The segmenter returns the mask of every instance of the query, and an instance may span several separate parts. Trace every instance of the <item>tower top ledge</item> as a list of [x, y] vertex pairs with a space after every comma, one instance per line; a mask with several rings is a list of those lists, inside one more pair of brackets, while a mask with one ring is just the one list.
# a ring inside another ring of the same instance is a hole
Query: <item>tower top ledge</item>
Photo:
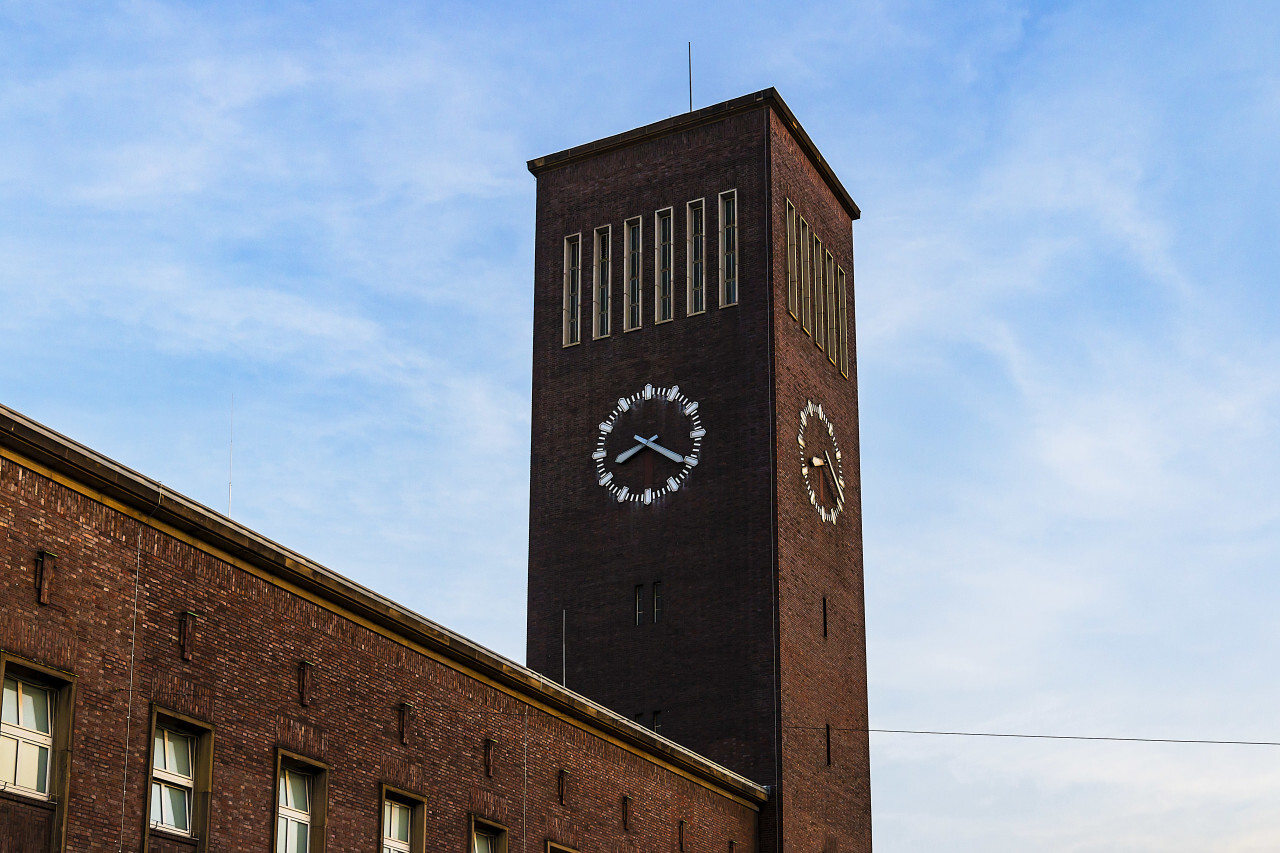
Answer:
[[852, 220], [860, 219], [860, 209], [775, 88], [770, 88], [689, 112], [618, 134], [528, 161], [529, 171], [536, 176], [560, 167], [632, 145], [721, 120], [732, 115], [767, 106], [777, 114], [823, 178]]

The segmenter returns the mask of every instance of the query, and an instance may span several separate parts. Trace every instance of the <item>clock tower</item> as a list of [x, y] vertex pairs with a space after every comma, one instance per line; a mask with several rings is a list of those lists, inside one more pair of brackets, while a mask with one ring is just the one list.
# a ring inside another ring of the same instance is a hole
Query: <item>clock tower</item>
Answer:
[[860, 210], [777, 92], [770, 89], [530, 161], [537, 182], [528, 647], [529, 667], [773, 790], [757, 838], [738, 842], [774, 853], [860, 853], [871, 849], [857, 386], [854, 354], [852, 225]]

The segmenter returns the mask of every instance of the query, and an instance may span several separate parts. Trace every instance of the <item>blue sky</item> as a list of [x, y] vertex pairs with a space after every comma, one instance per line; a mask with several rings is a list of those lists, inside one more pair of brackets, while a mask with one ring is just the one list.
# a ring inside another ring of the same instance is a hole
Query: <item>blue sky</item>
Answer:
[[[534, 181], [525, 160], [686, 110], [685, 41], [693, 40], [697, 106], [776, 85], [859, 203], [856, 282], [872, 725], [878, 727], [1188, 738], [1279, 740], [1280, 374], [1280, 247], [1280, 12], [1266, 3], [1038, 3], [582, 4], [235, 3], [0, 3], [0, 401], [219, 510], [226, 510], [231, 396], [235, 396], [234, 518], [520, 661], [523, 657]], [[1023, 741], [872, 735], [876, 847], [878, 851], [1262, 851], [1280, 847], [1280, 748]]]

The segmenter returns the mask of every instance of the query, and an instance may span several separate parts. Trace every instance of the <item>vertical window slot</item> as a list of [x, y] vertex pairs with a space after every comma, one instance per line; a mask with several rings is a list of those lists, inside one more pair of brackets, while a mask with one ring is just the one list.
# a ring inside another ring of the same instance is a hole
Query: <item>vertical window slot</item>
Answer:
[[610, 252], [611, 230], [608, 226], [595, 230], [595, 255], [596, 261], [593, 294], [594, 338], [608, 337], [611, 332], [611, 273]]
[[688, 283], [687, 298], [687, 314], [691, 315], [704, 312], [706, 307], [705, 278], [705, 226], [704, 207], [701, 199], [689, 203], [687, 207], [687, 279]]
[[672, 223], [672, 210], [668, 209], [656, 213], [655, 224], [655, 322], [664, 322], [672, 319], [674, 315], [672, 286], [673, 264]]
[[735, 190], [720, 194], [720, 236], [721, 252], [720, 275], [720, 306], [725, 307], [736, 304], [738, 300], [739, 271], [738, 236], [738, 215]]
[[563, 346], [578, 344], [581, 339], [581, 242], [579, 234], [565, 239], [564, 258], [563, 327]]
[[624, 332], [640, 328], [642, 321], [642, 221], [637, 218], [628, 221], [625, 225], [626, 237], [626, 307], [624, 323]]

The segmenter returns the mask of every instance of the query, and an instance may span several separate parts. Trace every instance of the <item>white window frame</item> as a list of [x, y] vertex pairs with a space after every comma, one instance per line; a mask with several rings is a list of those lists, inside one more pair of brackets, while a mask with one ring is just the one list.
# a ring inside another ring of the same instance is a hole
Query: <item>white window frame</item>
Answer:
[[798, 281], [800, 293], [800, 320], [803, 331], [807, 334], [811, 334], [812, 318], [812, 311], [810, 281], [810, 260], [812, 239], [810, 226], [802, 216], [799, 221], [798, 243], [799, 277]]
[[[705, 313], [707, 306], [707, 262], [705, 249], [706, 239], [706, 218], [705, 200], [701, 198], [688, 202], [686, 208], [686, 316]], [[694, 227], [695, 219], [701, 219], [701, 233], [695, 233]], [[695, 308], [696, 295], [701, 297], [701, 308]]]
[[[635, 217], [624, 222], [624, 274], [626, 291], [624, 295], [624, 332], [634, 331], [642, 327], [643, 314], [643, 217]], [[635, 246], [630, 245], [633, 234], [636, 238]], [[634, 324], [632, 321], [634, 307]]]
[[[199, 745], [199, 738], [176, 730], [160, 723], [154, 729], [152, 740], [152, 776], [148, 819], [150, 827], [179, 835], [193, 836], [195, 832], [193, 809]], [[163, 798], [165, 788], [179, 790], [184, 793], [185, 811], [185, 828], [164, 821], [162, 804], [167, 801], [162, 799], [158, 802], [155, 795], [158, 787]], [[170, 743], [179, 740], [186, 741], [190, 776], [169, 768]], [[161, 742], [161, 753], [157, 755], [156, 746], [157, 737]], [[157, 765], [160, 758], [165, 760], [165, 768]]]
[[[0, 737], [13, 742], [14, 779], [13, 783], [0, 783], [0, 789], [11, 790], [22, 795], [45, 800], [52, 799], [51, 791], [55, 759], [54, 740], [57, 690], [41, 684], [35, 683], [6, 672], [4, 676], [4, 688], [11, 681], [14, 685], [13, 697], [14, 701], [12, 721], [0, 721]], [[44, 751], [45, 765], [43, 790], [18, 785], [18, 761], [24, 746]], [[24, 725], [23, 700], [25, 692], [44, 692], [48, 733]]]
[[[654, 225], [655, 242], [654, 281], [655, 294], [654, 307], [654, 325], [672, 321], [675, 317], [674, 302], [674, 207], [668, 207], [655, 212]], [[666, 278], [668, 315], [663, 317], [663, 276], [665, 272]], [[664, 218], [668, 225], [667, 242], [663, 243], [662, 226]], [[669, 253], [664, 270], [663, 255], [664, 246]]]
[[[582, 306], [581, 281], [582, 246], [581, 241], [582, 234], [580, 232], [565, 237], [563, 254], [564, 268], [562, 307], [562, 346], [568, 347], [580, 344], [582, 340], [581, 310]], [[576, 249], [577, 266], [572, 266], [571, 249]]]
[[797, 212], [793, 203], [787, 198], [786, 203], [786, 244], [787, 266], [787, 305], [788, 313], [794, 318], [799, 319], [799, 303], [797, 282], [798, 270], [798, 261], [795, 250], [796, 246]]
[[[276, 853], [286, 853], [292, 833], [288, 830], [295, 824], [307, 826], [307, 852], [315, 848], [313, 839], [314, 825], [316, 774], [290, 766], [281, 766], [277, 777], [276, 844]], [[304, 779], [307, 796], [306, 810], [285, 804], [287, 794], [290, 790], [286, 784], [290, 775], [298, 776]], [[285, 821], [282, 832], [281, 821]]]
[[[741, 214], [736, 188], [719, 193], [718, 216], [718, 228], [720, 235], [720, 250], [718, 259], [719, 295], [719, 308], [725, 308], [737, 304], [741, 297], [741, 252], [740, 229]], [[732, 283], [732, 294], [728, 293], [729, 281], [725, 268], [731, 265], [725, 260], [730, 257], [731, 251], [733, 272]], [[733, 200], [733, 223], [726, 222], [726, 200]], [[728, 248], [727, 243], [732, 243], [732, 249]], [[728, 231], [732, 227], [732, 234]]]
[[[381, 848], [384, 853], [411, 853], [414, 834], [414, 806], [390, 797], [384, 796], [383, 801], [382, 835]], [[402, 840], [394, 837], [391, 833], [392, 815], [398, 810], [403, 810], [408, 813], [408, 838]]]
[[[594, 230], [593, 245], [593, 286], [592, 313], [593, 339], [609, 337], [611, 333], [611, 271], [612, 267], [611, 244], [611, 226], [604, 226]], [[603, 314], [601, 310], [601, 277], [603, 267]], [[603, 239], [604, 250], [603, 265], [600, 251]]]

